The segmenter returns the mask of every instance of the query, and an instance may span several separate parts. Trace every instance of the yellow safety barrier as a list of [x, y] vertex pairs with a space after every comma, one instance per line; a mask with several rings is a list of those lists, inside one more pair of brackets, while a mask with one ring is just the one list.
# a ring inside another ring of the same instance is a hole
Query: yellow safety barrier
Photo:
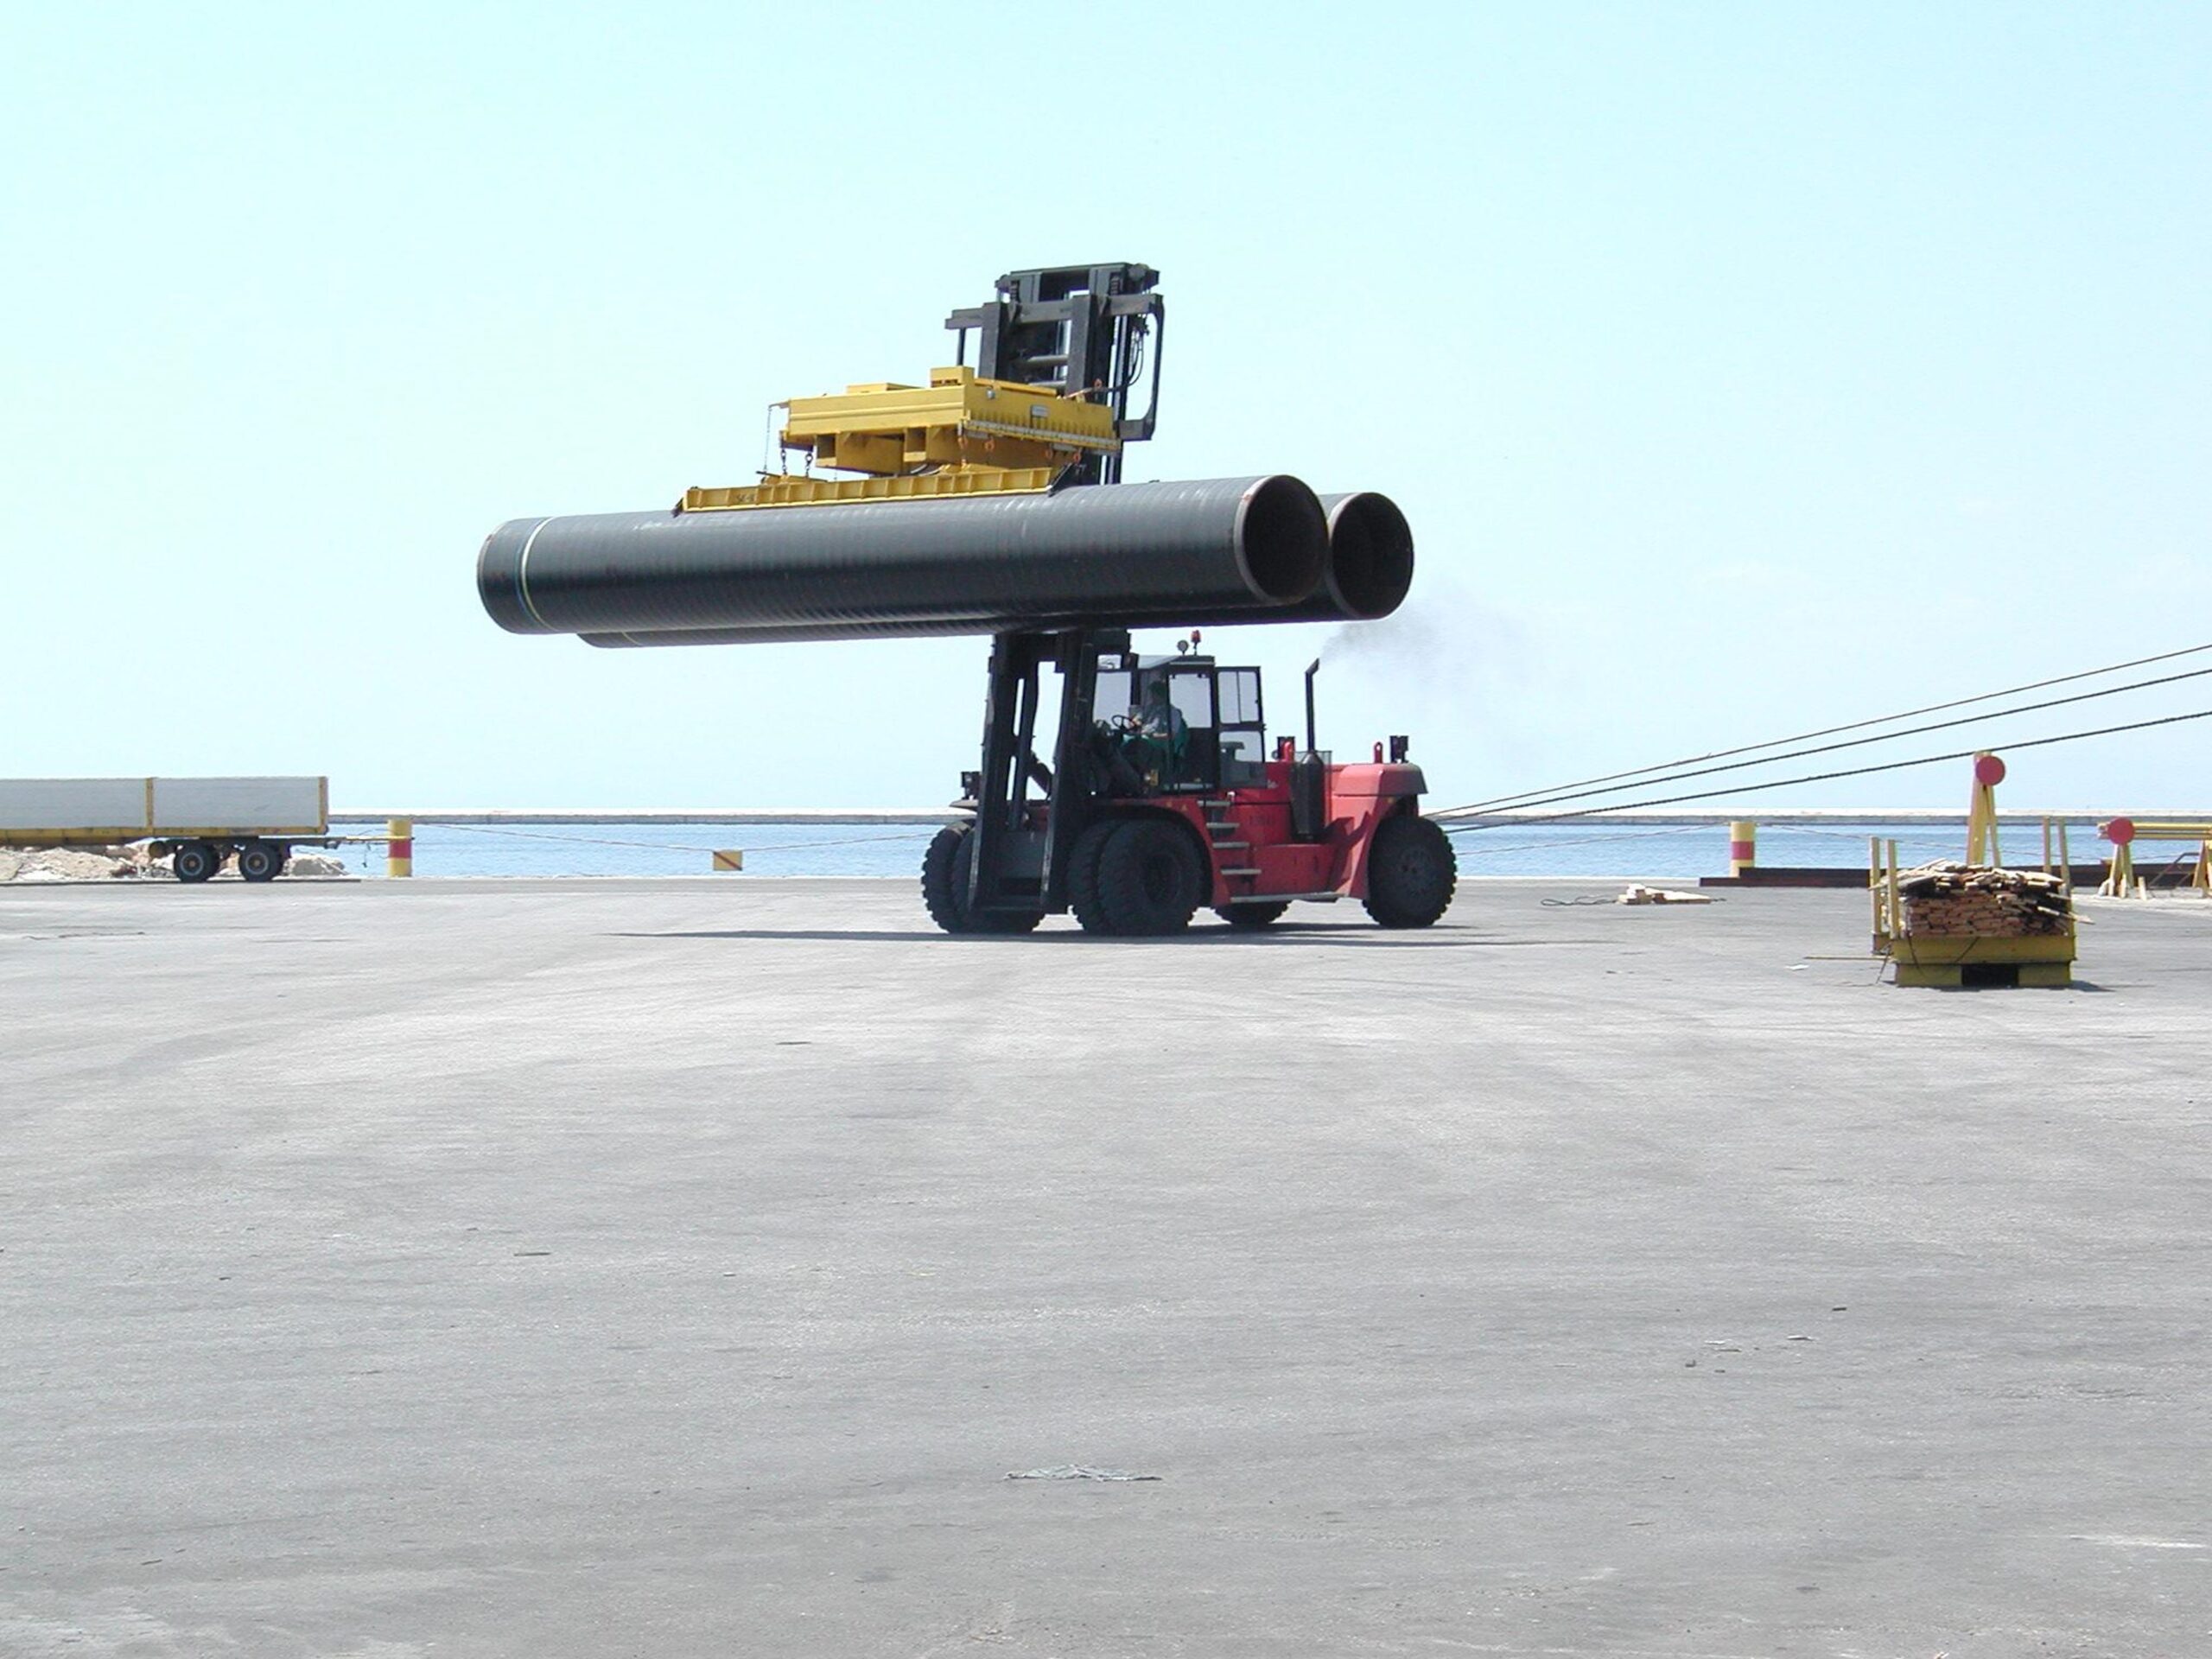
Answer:
[[2110, 872], [2098, 891], [2107, 896], [2147, 897], [2147, 886], [2135, 872], [2132, 853], [2133, 843], [2139, 840], [2197, 842], [2198, 854], [2190, 884], [2194, 890], [2212, 894], [2212, 822], [2136, 819], [2124, 816], [2114, 817], [2100, 826], [2100, 834], [2113, 846]]
[[410, 818], [393, 818], [387, 822], [387, 876], [392, 878], [411, 877], [412, 849], [412, 826]]
[[2043, 842], [2043, 868], [2045, 874], [2054, 874], [2061, 877], [2065, 884], [2064, 891], [2070, 899], [2073, 890], [2068, 825], [2066, 820], [2046, 816], [2042, 822]]
[[1999, 842], [1994, 786], [2005, 779], [2006, 768], [2000, 757], [1990, 752], [1977, 753], [1974, 764], [1974, 787], [1969, 809], [1967, 865], [2002, 868], [2003, 861]]

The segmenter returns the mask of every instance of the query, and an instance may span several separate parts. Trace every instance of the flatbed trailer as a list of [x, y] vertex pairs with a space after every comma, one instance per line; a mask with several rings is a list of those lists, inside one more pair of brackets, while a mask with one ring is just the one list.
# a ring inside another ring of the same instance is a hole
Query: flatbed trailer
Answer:
[[156, 856], [169, 855], [178, 880], [194, 884], [209, 880], [232, 857], [244, 880], [266, 882], [282, 874], [296, 847], [338, 845], [344, 838], [329, 834], [327, 777], [279, 777], [51, 779], [0, 779], [0, 844], [22, 848], [92, 849], [125, 845], [146, 847]]

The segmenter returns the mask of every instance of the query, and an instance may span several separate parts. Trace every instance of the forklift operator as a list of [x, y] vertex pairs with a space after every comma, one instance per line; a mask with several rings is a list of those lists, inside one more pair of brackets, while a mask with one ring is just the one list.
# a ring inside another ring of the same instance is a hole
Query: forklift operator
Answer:
[[1147, 692], [1140, 721], [1141, 734], [1162, 746], [1172, 761], [1179, 762], [1188, 749], [1188, 720], [1172, 702], [1166, 677], [1154, 678]]
[[1189, 729], [1186, 717], [1173, 705], [1164, 677], [1149, 683], [1141, 709], [1097, 724], [1098, 756], [1114, 782], [1114, 792], [1135, 795], [1173, 779], [1188, 748]]
[[1187, 719], [1171, 700], [1167, 681], [1164, 677], [1151, 680], [1125, 746], [1128, 759], [1140, 776], [1150, 774], [1160, 783], [1171, 785], [1179, 780], [1188, 747], [1189, 732]]

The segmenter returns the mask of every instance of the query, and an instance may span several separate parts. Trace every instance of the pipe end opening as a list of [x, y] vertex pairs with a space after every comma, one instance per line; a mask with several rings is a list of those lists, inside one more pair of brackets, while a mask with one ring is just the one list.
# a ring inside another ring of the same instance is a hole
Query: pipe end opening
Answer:
[[1258, 479], [1245, 493], [1237, 518], [1238, 548], [1246, 581], [1256, 596], [1272, 604], [1292, 604], [1309, 597], [1322, 582], [1327, 559], [1328, 522], [1317, 497], [1302, 481], [1285, 474]]
[[1350, 618], [1375, 620], [1395, 612], [1409, 591], [1414, 572], [1414, 547], [1410, 528], [1402, 511], [1387, 497], [1375, 493], [1349, 494], [1333, 502], [1329, 513], [1329, 587], [1332, 596]]

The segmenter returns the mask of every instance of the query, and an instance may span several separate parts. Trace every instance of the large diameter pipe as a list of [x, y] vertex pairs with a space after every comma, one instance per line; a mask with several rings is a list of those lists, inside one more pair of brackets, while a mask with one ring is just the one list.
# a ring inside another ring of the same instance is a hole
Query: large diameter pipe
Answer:
[[1395, 613], [1409, 592], [1414, 571], [1413, 534], [1402, 512], [1389, 498], [1375, 493], [1361, 492], [1320, 497], [1329, 526], [1329, 550], [1321, 585], [1306, 600], [1256, 613], [1233, 607], [1200, 613], [1186, 610], [1131, 623], [1134, 626], [1219, 626], [1255, 622], [1338, 622], [1378, 620]]
[[[1392, 499], [1377, 493], [1363, 492], [1320, 497], [1329, 527], [1329, 553], [1323, 585], [1335, 613], [1318, 620], [1376, 620], [1395, 613], [1408, 594], [1414, 575], [1414, 553], [1412, 532], [1403, 512]], [[1304, 603], [1315, 603], [1325, 595], [1318, 593]]]
[[836, 638], [854, 626], [913, 625], [920, 632], [1113, 625], [1116, 618], [1170, 612], [1268, 607], [1305, 601], [1323, 582], [1328, 522], [1318, 499], [1300, 480], [1275, 477], [1069, 487], [1055, 493], [683, 513], [620, 514], [512, 520], [493, 533], [480, 553], [477, 586], [488, 614], [515, 632], [637, 633], [703, 629], [773, 629], [785, 638]]
[[[1320, 586], [1306, 599], [1287, 605], [1194, 611], [1189, 608], [1095, 621], [1091, 626], [1200, 627], [1262, 622], [1335, 622], [1376, 620], [1395, 613], [1410, 588], [1414, 567], [1413, 536], [1402, 512], [1387, 496], [1365, 491], [1319, 497], [1328, 527], [1328, 550]], [[587, 644], [606, 648], [724, 644], [767, 644], [794, 640], [847, 639], [969, 633], [993, 631], [987, 617], [883, 620], [839, 625], [833, 632], [819, 627], [759, 626], [697, 630], [593, 632], [582, 635]]]

